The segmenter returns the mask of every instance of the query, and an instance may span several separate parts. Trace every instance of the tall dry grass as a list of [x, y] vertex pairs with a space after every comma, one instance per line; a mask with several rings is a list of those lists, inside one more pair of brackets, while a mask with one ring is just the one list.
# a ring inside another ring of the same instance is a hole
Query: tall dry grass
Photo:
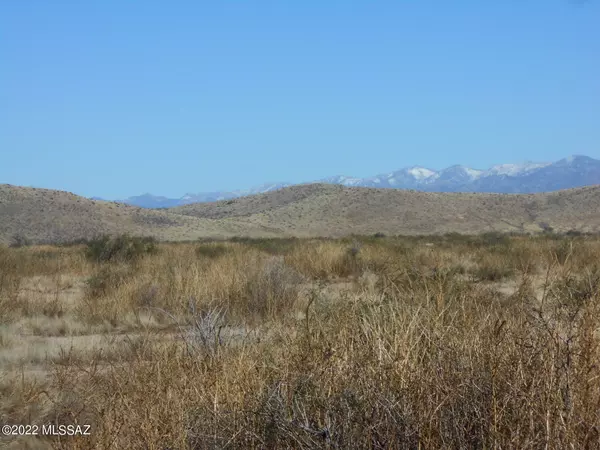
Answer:
[[[160, 245], [157, 253], [132, 262], [86, 264], [88, 283], [76, 314], [83, 323], [111, 322], [115, 330], [127, 325], [133, 336], [109, 356], [96, 351], [85, 355], [66, 352], [45, 367], [52, 378], [41, 384], [4, 383], [3, 391], [13, 402], [1, 408], [2, 420], [93, 424], [92, 437], [53, 439], [47, 444], [60, 448], [596, 448], [600, 447], [600, 350], [599, 345], [600, 309], [600, 240], [593, 237], [560, 238], [547, 237], [471, 238], [448, 236], [434, 239], [387, 238], [328, 241], [301, 240], [265, 250], [255, 243], [241, 242]], [[363, 285], [367, 275], [375, 280], [367, 290]]]

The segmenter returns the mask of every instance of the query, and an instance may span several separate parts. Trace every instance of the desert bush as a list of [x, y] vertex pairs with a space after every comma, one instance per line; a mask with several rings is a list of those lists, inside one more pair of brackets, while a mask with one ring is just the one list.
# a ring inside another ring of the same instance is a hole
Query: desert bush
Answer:
[[101, 267], [86, 280], [86, 295], [90, 298], [96, 298], [105, 296], [114, 291], [126, 281], [133, 276], [133, 274], [130, 268], [119, 265], [108, 265]]
[[[438, 238], [438, 244], [442, 244], [453, 247], [459, 245], [471, 247], [476, 246], [480, 246], [484, 240], [479, 236], [474, 236], [455, 232], [451, 232], [444, 235]], [[434, 240], [430, 239], [433, 238], [428, 236], [424, 238], [431, 242], [435, 242], [435, 238]]]
[[130, 266], [121, 264], [111, 263], [99, 267], [86, 281], [84, 293], [82, 301], [76, 306], [77, 318], [85, 323], [94, 325], [106, 322], [116, 326], [122, 321], [126, 319], [127, 314], [133, 311], [132, 305], [125, 303], [120, 291], [127, 285], [133, 284], [135, 271]]
[[244, 323], [258, 323], [284, 317], [294, 309], [303, 277], [295, 270], [287, 265], [281, 257], [270, 257], [250, 248], [241, 247], [213, 261], [210, 265], [182, 267], [168, 277], [179, 279], [197, 280], [191, 284], [175, 284], [171, 281], [157, 279], [163, 283], [164, 297], [171, 306], [164, 306], [170, 310], [177, 308], [181, 311], [188, 307], [186, 298], [195, 298], [198, 310], [223, 308], [226, 320]]
[[476, 269], [472, 272], [477, 281], [489, 281], [496, 282], [511, 277], [514, 273], [512, 268], [504, 262], [498, 262], [485, 257], [478, 265]]
[[299, 272], [308, 277], [316, 279], [326, 279], [334, 277], [346, 277], [360, 274], [364, 268], [363, 261], [360, 256], [361, 244], [353, 239], [348, 245], [345, 241], [337, 242], [328, 242], [314, 241], [294, 248], [284, 256], [285, 262]]
[[132, 261], [137, 259], [144, 255], [157, 252], [157, 243], [155, 239], [151, 237], [137, 237], [126, 235], [122, 235], [114, 237], [106, 235], [87, 242], [86, 255], [91, 261], [98, 262], [125, 261]]
[[196, 247], [196, 255], [201, 258], [208, 258], [210, 259], [219, 257], [227, 253], [228, 249], [224, 244], [216, 243], [210, 244], [202, 244]]
[[294, 238], [258, 238], [238, 237], [230, 238], [230, 242], [239, 243], [243, 244], [269, 254], [274, 255], [282, 255], [287, 253], [298, 244], [298, 239]]
[[222, 308], [214, 308], [204, 311], [198, 310], [196, 299], [191, 298], [189, 302], [189, 313], [186, 318], [186, 322], [183, 327], [184, 337], [188, 351], [193, 353], [215, 357], [220, 347], [223, 343], [220, 333], [225, 323], [224, 318], [225, 314]]
[[247, 278], [243, 294], [239, 299], [230, 299], [229, 306], [242, 313], [242, 317], [248, 317], [257, 316], [262, 319], [267, 318], [283, 317], [288, 313], [293, 310], [298, 299], [299, 285], [304, 279], [295, 270], [287, 266], [282, 259], [269, 259]]
[[541, 222], [538, 224], [544, 234], [548, 234], [549, 235], [554, 234], [554, 229], [551, 225], [546, 222]]
[[553, 256], [555, 260], [558, 264], [564, 265], [573, 254], [574, 248], [572, 239], [562, 240], [558, 241], [557, 245], [554, 246], [553, 252]]
[[506, 234], [498, 232], [486, 232], [488, 233], [483, 233], [480, 237], [482, 244], [488, 246], [492, 245], [499, 246], [507, 246], [510, 242], [510, 238]]
[[509, 269], [519, 273], [535, 273], [539, 271], [541, 263], [540, 253], [540, 249], [533, 245], [528, 241], [514, 241], [508, 248], [508, 250], [505, 254], [507, 259], [506, 263]]
[[17, 297], [23, 276], [22, 271], [22, 266], [17, 256], [12, 250], [0, 248], [0, 323], [9, 320], [14, 312], [18, 307]]
[[227, 251], [217, 257], [197, 257], [197, 247], [192, 245], [165, 246], [159, 254], [149, 256], [138, 264], [114, 263], [101, 265], [87, 282], [86, 300], [109, 319], [125, 320], [128, 316], [137, 315], [141, 312], [152, 314], [162, 323], [172, 322], [172, 316], [180, 323], [190, 314], [189, 299], [195, 299], [196, 311], [204, 311], [222, 308], [227, 320], [239, 323], [255, 323], [272, 320], [284, 316], [294, 308], [303, 278], [293, 269], [286, 266], [280, 257], [272, 257], [243, 245], [227, 244]]
[[18, 233], [12, 236], [11, 240], [10, 247], [15, 248], [19, 248], [28, 246], [32, 244], [31, 240], [29, 239], [24, 235], [20, 233]]
[[574, 238], [575, 237], [579, 237], [584, 236], [584, 233], [578, 230], [572, 229], [570, 230], [568, 230], [565, 234], [565, 236]]
[[553, 300], [553, 304], [568, 308], [580, 308], [584, 303], [595, 299], [600, 293], [600, 269], [597, 267], [591, 267], [581, 273], [576, 274], [572, 273], [567, 273], [552, 283], [548, 292], [549, 297]]

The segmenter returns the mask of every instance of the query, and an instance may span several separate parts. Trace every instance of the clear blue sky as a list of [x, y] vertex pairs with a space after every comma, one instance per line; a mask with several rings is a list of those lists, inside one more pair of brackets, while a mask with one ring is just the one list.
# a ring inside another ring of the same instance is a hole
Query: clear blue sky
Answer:
[[96, 195], [111, 199], [147, 192], [175, 197], [191, 192], [244, 188], [270, 181], [302, 182], [337, 174], [366, 176], [417, 164], [437, 169], [456, 163], [483, 169], [495, 163], [558, 159], [575, 153], [600, 158], [600, 1], [549, 0], [277, 1], [125, 1], [3, 0], [0, 6], [0, 182], [61, 189], [87, 196]]

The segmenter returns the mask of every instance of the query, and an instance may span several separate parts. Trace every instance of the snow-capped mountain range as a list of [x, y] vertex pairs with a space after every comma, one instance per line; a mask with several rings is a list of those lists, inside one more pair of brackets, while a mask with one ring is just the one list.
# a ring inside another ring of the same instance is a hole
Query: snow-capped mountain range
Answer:
[[[335, 176], [313, 182], [352, 186], [383, 188], [409, 189], [433, 192], [477, 192], [500, 193], [528, 193], [543, 192], [591, 185], [600, 183], [600, 161], [586, 156], [576, 155], [551, 163], [526, 162], [521, 164], [503, 164], [494, 166], [486, 170], [481, 170], [459, 165], [455, 165], [439, 171], [419, 166], [408, 167], [396, 171], [365, 178], [359, 178], [347, 176]], [[125, 199], [119, 202], [149, 208], [159, 208], [179, 206], [191, 203], [223, 200], [272, 191], [292, 185], [292, 183], [279, 182], [266, 184], [245, 190], [187, 194], [177, 199], [146, 194]]]

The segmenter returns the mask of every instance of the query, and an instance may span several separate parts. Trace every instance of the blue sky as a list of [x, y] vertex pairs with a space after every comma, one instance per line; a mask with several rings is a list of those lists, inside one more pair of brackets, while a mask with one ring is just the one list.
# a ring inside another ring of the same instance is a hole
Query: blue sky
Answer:
[[146, 192], [176, 197], [185, 193], [244, 188], [270, 181], [302, 182], [338, 174], [366, 176], [418, 164], [437, 169], [456, 163], [483, 169], [495, 163], [558, 159], [573, 153], [600, 158], [600, 1], [549, 0], [277, 1], [120, 1], [8, 0], [0, 3], [0, 182], [68, 190], [81, 195], [113, 199]]

